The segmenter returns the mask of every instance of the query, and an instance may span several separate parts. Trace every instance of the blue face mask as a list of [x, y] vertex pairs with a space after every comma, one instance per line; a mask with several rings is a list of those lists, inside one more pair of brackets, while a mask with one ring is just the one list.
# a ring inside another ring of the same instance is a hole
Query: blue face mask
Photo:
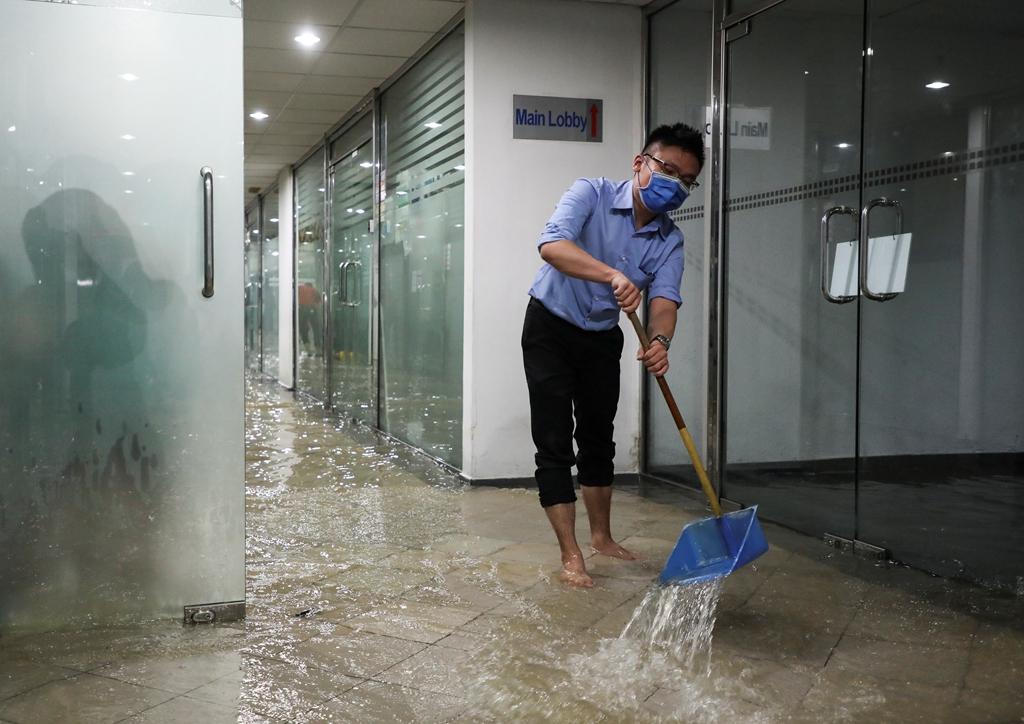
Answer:
[[689, 195], [680, 180], [653, 170], [648, 186], [639, 188], [640, 199], [644, 206], [653, 213], [658, 214], [672, 211], [679, 208]]

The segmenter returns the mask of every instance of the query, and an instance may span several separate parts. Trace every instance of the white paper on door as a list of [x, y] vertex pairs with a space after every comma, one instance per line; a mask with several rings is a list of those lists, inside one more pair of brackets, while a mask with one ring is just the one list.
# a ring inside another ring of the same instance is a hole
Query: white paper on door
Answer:
[[[869, 238], [869, 249], [868, 288], [875, 293], [882, 294], [903, 292], [905, 288], [912, 233]], [[858, 241], [837, 243], [835, 259], [830, 286], [830, 294], [835, 297], [847, 296], [855, 296], [860, 293], [858, 281]]]

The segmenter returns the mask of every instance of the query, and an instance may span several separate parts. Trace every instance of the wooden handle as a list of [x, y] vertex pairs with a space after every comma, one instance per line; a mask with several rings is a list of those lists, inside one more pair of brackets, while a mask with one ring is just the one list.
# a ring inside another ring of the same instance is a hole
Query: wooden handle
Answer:
[[[703, 491], [708, 499], [713, 513], [717, 516], [722, 516], [722, 511], [718, 497], [711, 484], [700, 458], [692, 437], [687, 429], [683, 418], [664, 376], [657, 376], [657, 382], [697, 474]], [[650, 340], [635, 311], [628, 314], [629, 319], [633, 326], [644, 352], [650, 347]]]

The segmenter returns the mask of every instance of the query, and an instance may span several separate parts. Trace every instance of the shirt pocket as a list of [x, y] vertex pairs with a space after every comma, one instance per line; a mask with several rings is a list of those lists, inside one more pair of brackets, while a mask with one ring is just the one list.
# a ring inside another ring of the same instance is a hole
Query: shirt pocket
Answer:
[[655, 278], [655, 274], [649, 271], [650, 265], [649, 261], [636, 262], [624, 256], [620, 256], [616, 268], [627, 276], [639, 290], [645, 290]]

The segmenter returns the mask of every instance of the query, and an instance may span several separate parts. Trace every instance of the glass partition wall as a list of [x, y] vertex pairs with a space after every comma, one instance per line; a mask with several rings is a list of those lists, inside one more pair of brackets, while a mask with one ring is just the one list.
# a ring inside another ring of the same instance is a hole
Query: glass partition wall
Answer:
[[382, 181], [380, 253], [381, 257], [381, 428], [453, 465], [461, 465], [463, 286], [464, 146], [463, 116], [464, 102], [463, 33], [459, 31], [452, 34], [386, 92], [382, 100]]
[[[295, 301], [296, 389], [317, 399], [347, 419], [372, 425], [455, 467], [461, 466], [462, 398], [464, 163], [464, 38], [461, 26], [446, 36], [405, 73], [368, 102], [294, 170], [296, 297]], [[264, 213], [262, 221], [263, 291], [263, 366], [269, 371], [278, 327], [268, 303], [276, 309], [276, 252], [280, 249], [275, 225]], [[272, 203], [263, 198], [263, 208], [277, 209], [276, 193]]]
[[260, 223], [262, 250], [260, 310], [261, 368], [264, 373], [276, 378], [279, 367], [278, 351], [279, 347], [279, 256], [280, 252], [278, 208], [279, 200], [278, 189], [274, 187], [260, 197]]
[[262, 252], [259, 198], [245, 210], [244, 269], [244, 325], [245, 333], [244, 344], [246, 367], [253, 371], [258, 371], [262, 365], [261, 324], [260, 317], [262, 309], [261, 301], [262, 279]]

